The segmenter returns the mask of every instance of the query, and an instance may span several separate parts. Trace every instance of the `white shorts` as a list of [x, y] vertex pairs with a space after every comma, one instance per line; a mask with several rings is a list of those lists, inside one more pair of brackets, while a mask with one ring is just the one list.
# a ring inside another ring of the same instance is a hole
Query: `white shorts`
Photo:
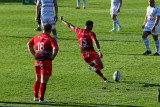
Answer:
[[43, 24], [49, 23], [50, 24], [54, 24], [55, 23], [54, 16], [54, 15], [50, 16], [41, 16], [41, 21], [43, 26], [45, 25]]
[[158, 35], [159, 33], [159, 26], [156, 26], [155, 31], [156, 32], [153, 32], [151, 31], [152, 27], [153, 26], [145, 26], [144, 31], [143, 29], [143, 33], [145, 31], [151, 32], [151, 34], [154, 35]]
[[110, 11], [111, 16], [112, 14], [117, 15], [117, 8], [111, 8]]

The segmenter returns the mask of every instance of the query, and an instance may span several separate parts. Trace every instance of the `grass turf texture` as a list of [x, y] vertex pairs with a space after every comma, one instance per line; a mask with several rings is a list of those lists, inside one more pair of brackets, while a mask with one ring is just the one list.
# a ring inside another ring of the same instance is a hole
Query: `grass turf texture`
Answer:
[[[75, 33], [74, 33], [62, 23], [58, 20], [57, 24], [58, 40], [60, 51], [53, 63], [53, 75], [48, 82], [45, 99], [51, 100], [51, 103], [41, 104], [33, 101], [33, 85], [35, 80], [34, 67], [34, 58], [28, 51], [26, 45], [30, 38], [40, 33], [33, 30], [37, 27], [37, 23], [34, 21], [35, 17], [35, 5], [22, 5], [19, 3], [12, 3], [0, 2], [0, 74], [0, 106], [53, 106], [82, 106], [80, 107], [89, 106], [113, 106], [130, 107], [149, 106], [155, 107], [159, 106], [157, 99], [157, 90], [159, 86], [160, 77], [159, 68], [160, 57], [150, 55], [146, 56], [140, 55], [147, 50], [146, 49], [141, 37], [143, 31], [141, 28], [146, 13], [146, 9], [148, 5], [148, 0], [123, 0], [121, 11], [118, 15], [118, 18], [123, 28], [121, 32], [108, 33], [108, 32], [112, 27], [112, 21], [109, 14], [110, 4], [110, 0], [93, 0], [87, 1], [86, 10], [82, 9], [82, 4], [80, 10], [73, 9], [76, 7], [76, 0], [58, 0], [59, 12], [59, 17], [63, 15], [65, 19], [74, 25], [83, 28], [86, 20], [94, 20], [94, 26], [93, 30], [96, 34], [100, 44], [103, 55], [103, 60], [104, 68], [102, 71], [111, 83], [103, 83], [103, 80], [95, 73], [87, 69], [88, 66], [81, 57], [79, 47]], [[119, 83], [114, 83], [113, 78], [113, 74], [117, 69], [121, 74], [121, 78]], [[154, 42], [151, 36], [149, 36], [150, 46], [153, 53], [155, 52], [155, 47]], [[160, 2], [156, 0], [156, 4], [159, 6]]]

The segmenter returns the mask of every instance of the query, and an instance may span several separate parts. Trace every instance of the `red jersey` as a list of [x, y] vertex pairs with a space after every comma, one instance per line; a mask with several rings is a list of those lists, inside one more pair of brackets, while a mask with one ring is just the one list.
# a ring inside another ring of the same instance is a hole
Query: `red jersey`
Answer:
[[96, 34], [95, 36], [94, 32], [90, 31], [92, 30], [77, 28], [79, 27], [73, 27], [73, 29], [72, 29], [77, 35], [78, 40], [80, 48], [82, 53], [87, 52], [89, 50], [94, 49], [93, 46], [92, 39], [96, 38]]
[[52, 49], [56, 46], [58, 46], [55, 39], [50, 36], [51, 35], [43, 34], [44, 33], [37, 35], [32, 38], [29, 42], [29, 44], [33, 46], [34, 44], [35, 46], [35, 51], [36, 49], [35, 58], [37, 60], [41, 60], [39, 61], [50, 59], [50, 57], [52, 53]]

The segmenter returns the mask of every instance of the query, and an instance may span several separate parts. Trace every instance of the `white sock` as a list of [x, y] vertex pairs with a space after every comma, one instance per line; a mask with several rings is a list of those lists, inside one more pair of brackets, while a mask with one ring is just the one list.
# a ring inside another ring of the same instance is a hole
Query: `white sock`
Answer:
[[113, 29], [116, 29], [116, 19], [113, 19]]
[[158, 40], [156, 41], [155, 42], [156, 52], [159, 53], [159, 40]]
[[118, 20], [119, 19], [116, 19], [116, 23], [120, 29], [121, 26]]
[[143, 38], [144, 42], [145, 45], [148, 51], [151, 51], [149, 45], [149, 40], [147, 38]]
[[83, 0], [83, 7], [86, 7], [86, 0]]
[[77, 0], [77, 7], [80, 7], [80, 0]]

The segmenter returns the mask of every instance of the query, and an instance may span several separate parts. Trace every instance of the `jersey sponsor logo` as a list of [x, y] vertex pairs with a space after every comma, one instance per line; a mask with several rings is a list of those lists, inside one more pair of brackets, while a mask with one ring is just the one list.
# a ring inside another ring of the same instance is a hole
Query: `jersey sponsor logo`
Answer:
[[90, 56], [88, 55], [82, 57], [84, 58], [84, 59]]
[[35, 63], [35, 66], [39, 66], [43, 67], [43, 64], [37, 63]]

